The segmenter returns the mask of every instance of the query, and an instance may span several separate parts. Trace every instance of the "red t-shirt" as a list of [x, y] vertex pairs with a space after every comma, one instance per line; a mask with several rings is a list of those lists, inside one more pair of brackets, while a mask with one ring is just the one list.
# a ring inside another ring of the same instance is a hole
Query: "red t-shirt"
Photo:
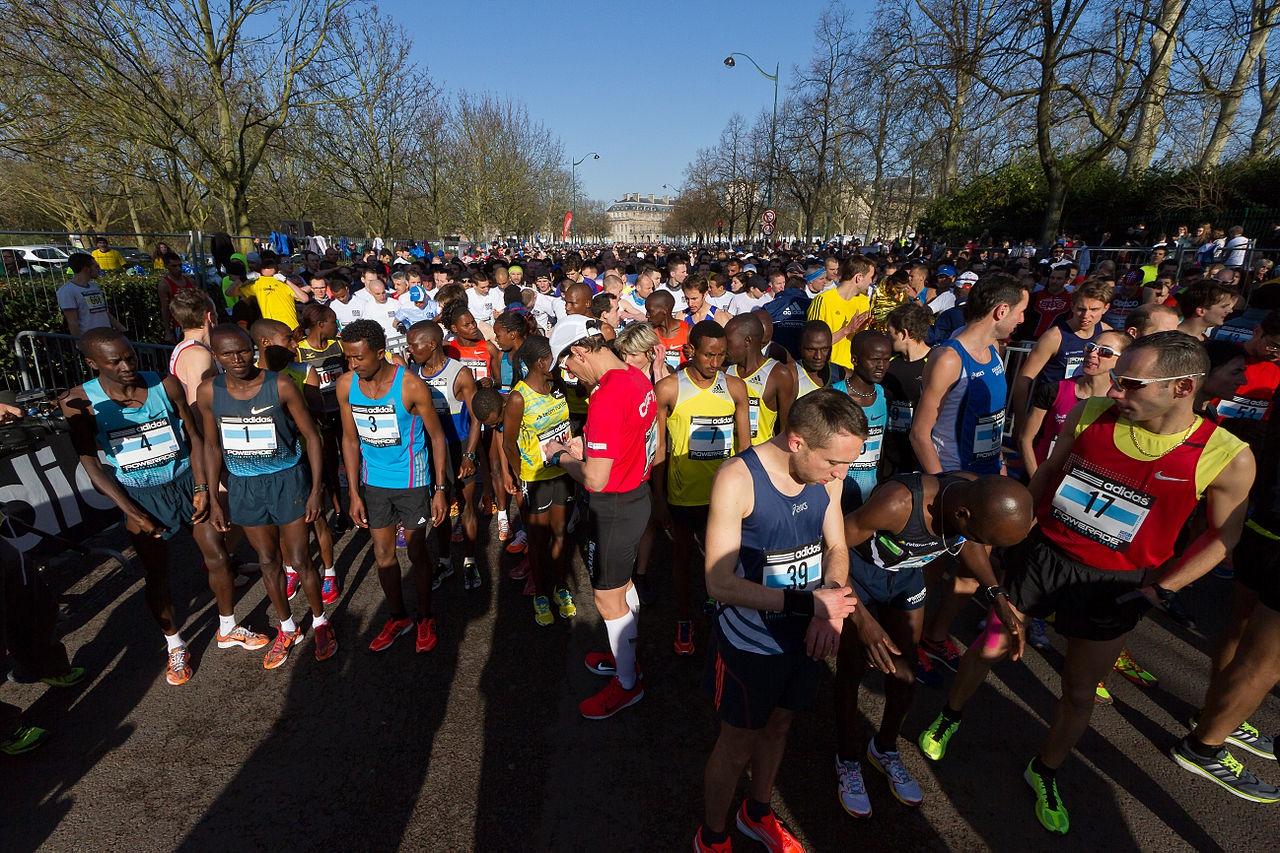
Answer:
[[612, 458], [613, 463], [607, 484], [600, 492], [621, 493], [632, 491], [648, 480], [657, 439], [656, 422], [656, 398], [652, 383], [634, 365], [621, 369], [610, 370], [603, 375], [591, 397], [584, 431], [586, 457]]

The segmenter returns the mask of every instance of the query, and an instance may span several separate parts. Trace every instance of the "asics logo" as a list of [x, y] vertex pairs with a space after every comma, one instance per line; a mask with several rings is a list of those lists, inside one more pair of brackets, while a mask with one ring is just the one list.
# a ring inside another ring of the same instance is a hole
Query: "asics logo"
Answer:
[[1187, 479], [1168, 476], [1158, 470], [1154, 475], [1156, 480], [1172, 482], [1188, 482]]
[[807, 502], [803, 502], [801, 503], [792, 505], [792, 513], [794, 517], [794, 515], [807, 510], [808, 506]]
[[255, 407], [251, 407], [251, 415], [259, 415], [272, 409], [274, 405], [269, 405], [261, 408]]

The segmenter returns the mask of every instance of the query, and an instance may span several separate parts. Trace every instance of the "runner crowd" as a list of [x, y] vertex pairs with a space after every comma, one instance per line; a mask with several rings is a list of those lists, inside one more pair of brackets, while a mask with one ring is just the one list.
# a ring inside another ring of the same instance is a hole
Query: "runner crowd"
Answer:
[[[1042, 747], [1024, 769], [1039, 822], [1052, 833], [1070, 828], [1057, 777], [1114, 673], [1147, 688], [1159, 678], [1125, 650], [1125, 637], [1152, 608], [1189, 622], [1177, 591], [1210, 572], [1235, 577], [1230, 624], [1214, 650], [1201, 709], [1171, 754], [1179, 767], [1254, 803], [1280, 802], [1280, 790], [1246, 770], [1237, 754], [1275, 761], [1274, 742], [1247, 721], [1280, 677], [1280, 437], [1273, 412], [1280, 382], [1280, 316], [1264, 276], [1160, 245], [1146, 257], [1089, 263], [1065, 245], [1038, 259], [1023, 253], [760, 249], [685, 252], [659, 245], [455, 256], [406, 246], [348, 264], [307, 253], [296, 263], [267, 251], [231, 257], [216, 301], [165, 258], [161, 313], [177, 341], [166, 377], [144, 371], [96, 292], [97, 262], [77, 254], [63, 307], [96, 378], [69, 391], [61, 405], [92, 483], [121, 508], [147, 579], [146, 600], [167, 642], [167, 682], [182, 686], [194, 672], [168, 590], [170, 538], [188, 529], [201, 551], [219, 614], [218, 648], [264, 650], [263, 667], [279, 668], [307, 637], [318, 661], [338, 654], [339, 640], [326, 612], [344, 593], [334, 567], [334, 537], [352, 523], [369, 531], [388, 617], [376, 636], [350, 640], [382, 653], [403, 637], [423, 654], [438, 644], [431, 594], [457, 572], [466, 591], [484, 585], [478, 516], [492, 516], [539, 626], [576, 616], [571, 559], [580, 547], [608, 642], [583, 662], [606, 681], [580, 704], [584, 717], [603, 720], [642, 700], [646, 680], [635, 653], [641, 607], [654, 600], [655, 542], [668, 535], [676, 622], [644, 626], [669, 635], [674, 655], [707, 654], [705, 688], [723, 723], [705, 770], [705, 819], [692, 840], [696, 850], [730, 850], [729, 821], [773, 850], [801, 849], [768, 806], [792, 715], [811, 706], [822, 659], [835, 657], [835, 776], [839, 805], [856, 818], [872, 814], [863, 765], [885, 775], [895, 798], [914, 806], [923, 799], [899, 740], [917, 682], [937, 686], [954, 672], [945, 702], [916, 742], [925, 760], [942, 761], [991, 666], [1047, 644], [1046, 623], [1067, 639], [1060, 698]], [[247, 537], [280, 627], [271, 638], [235, 616], [236, 545]], [[885, 710], [874, 733], [858, 725], [859, 684], [869, 668], [885, 674]], [[949, 632], [964, 603], [975, 598], [989, 609], [978, 640], [962, 649]], [[44, 731], [19, 724], [6, 751], [35, 747]], [[749, 765], [748, 796], [734, 813], [735, 789]], [[301, 591], [311, 618], [295, 618], [289, 602]], [[412, 593], [402, 590], [400, 548], [409, 562]]]

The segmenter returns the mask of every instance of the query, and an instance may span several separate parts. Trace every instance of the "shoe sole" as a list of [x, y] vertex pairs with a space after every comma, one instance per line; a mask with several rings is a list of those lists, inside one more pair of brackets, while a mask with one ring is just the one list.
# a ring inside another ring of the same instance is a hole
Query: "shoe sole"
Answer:
[[375, 653], [385, 651], [391, 647], [396, 639], [414, 630], [414, 626], [410, 625], [396, 633], [386, 645], [380, 648], [374, 648], [371, 644], [369, 650]]
[[636, 704], [644, 697], [644, 692], [642, 688], [639, 693], [626, 703], [619, 706], [609, 713], [602, 715], [596, 715], [594, 716], [585, 714], [581, 715], [586, 719], [593, 720], [601, 720], [606, 719], [618, 713], [623, 710]]
[[749, 838], [763, 845], [766, 849], [771, 851], [775, 849], [773, 845], [762, 835], [749, 827], [743, 820], [740, 813], [735, 815], [735, 823], [740, 832]]
[[871, 817], [873, 812], [870, 808], [864, 813], [857, 812], [849, 808], [841, 798], [840, 804], [844, 812], [855, 819], [862, 820]]
[[270, 641], [256, 645], [250, 645], [242, 641], [236, 640], [226, 641], [218, 640], [216, 646], [220, 649], [228, 649], [238, 647], [251, 651], [259, 650], [270, 645]]
[[1185, 759], [1174, 750], [1170, 753], [1177, 764], [1196, 775], [1215, 783], [1237, 797], [1256, 803], [1265, 804], [1280, 802], [1280, 796], [1273, 798], [1264, 798], [1248, 794], [1224, 782], [1194, 763]]
[[899, 795], [890, 777], [877, 758], [868, 750], [866, 756], [871, 766], [883, 775], [888, 783], [888, 786], [891, 793], [900, 803], [910, 807], [919, 807], [923, 802], [923, 796], [920, 800], [914, 801], [908, 800]]
[[1238, 740], [1228, 735], [1225, 741], [1235, 747], [1237, 747], [1257, 757], [1272, 761], [1276, 761], [1277, 759], [1274, 753], [1269, 753], [1261, 750], [1243, 741]]

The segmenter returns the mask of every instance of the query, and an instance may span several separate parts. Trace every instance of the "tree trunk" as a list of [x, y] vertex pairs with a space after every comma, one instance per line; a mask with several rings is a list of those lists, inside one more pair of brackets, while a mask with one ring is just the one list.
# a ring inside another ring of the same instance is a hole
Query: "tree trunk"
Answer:
[[1164, 0], [1149, 40], [1151, 60], [1150, 87], [1140, 109], [1137, 125], [1124, 167], [1124, 175], [1131, 176], [1150, 167], [1160, 131], [1165, 120], [1163, 100], [1167, 92], [1177, 38], [1176, 31], [1184, 15], [1187, 0]]
[[1265, 49], [1271, 31], [1275, 26], [1280, 5], [1272, 0], [1254, 0], [1249, 37], [1228, 88], [1220, 94], [1218, 113], [1208, 142], [1198, 161], [1198, 168], [1204, 169], [1218, 165], [1221, 160], [1234, 125], [1245, 91], [1246, 83], [1252, 76], [1254, 67]]
[[1266, 157], [1271, 155], [1274, 150], [1273, 135], [1273, 126], [1280, 103], [1280, 77], [1268, 87], [1267, 82], [1267, 63], [1265, 54], [1259, 59], [1258, 74], [1258, 93], [1260, 105], [1258, 117], [1250, 140], [1249, 157]]
[[1061, 221], [1066, 198], [1067, 186], [1067, 180], [1059, 168], [1055, 166], [1046, 170], [1047, 198], [1040, 242], [1042, 248], [1048, 249], [1056, 239]]

